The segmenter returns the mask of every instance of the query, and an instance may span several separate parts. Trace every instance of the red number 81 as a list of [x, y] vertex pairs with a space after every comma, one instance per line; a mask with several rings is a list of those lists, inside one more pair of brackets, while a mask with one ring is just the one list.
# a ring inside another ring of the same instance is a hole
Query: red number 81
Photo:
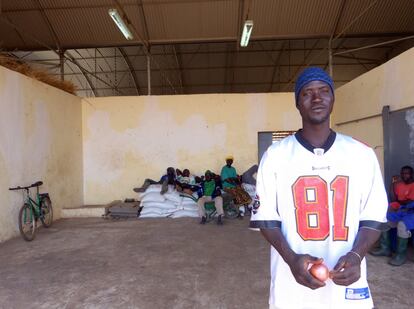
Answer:
[[[328, 185], [320, 176], [303, 176], [298, 178], [292, 186], [295, 208], [296, 221], [298, 234], [305, 240], [325, 240], [330, 234], [329, 212], [328, 193]], [[346, 176], [337, 176], [330, 184], [330, 188], [333, 192], [333, 241], [346, 241], [348, 237], [348, 228], [345, 224], [347, 204], [348, 188], [348, 182], [349, 178]]]

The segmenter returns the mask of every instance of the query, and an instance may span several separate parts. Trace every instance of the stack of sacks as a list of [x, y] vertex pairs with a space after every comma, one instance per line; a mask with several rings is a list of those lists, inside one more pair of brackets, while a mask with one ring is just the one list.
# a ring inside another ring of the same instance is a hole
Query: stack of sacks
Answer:
[[169, 217], [173, 218], [188, 217], [198, 217], [197, 195], [190, 195], [184, 194], [180, 195], [172, 186], [169, 186], [168, 191], [162, 195], [160, 193], [161, 189], [161, 185], [150, 185], [145, 192], [139, 195], [140, 205], [143, 207], [140, 213], [140, 217], [145, 218], [150, 218]]
[[183, 198], [174, 189], [172, 186], [169, 186], [168, 190], [165, 194], [161, 195], [160, 193], [161, 189], [161, 185], [150, 185], [145, 192], [140, 194], [139, 196], [141, 204], [140, 204], [143, 208], [140, 213], [140, 217], [144, 218], [155, 217], [168, 217], [181, 208], [180, 207]]
[[197, 201], [198, 197], [196, 193], [192, 194], [194, 195], [182, 194], [181, 193], [182, 200], [178, 210], [174, 212], [171, 216], [172, 218], [189, 217], [198, 217], [198, 208]]

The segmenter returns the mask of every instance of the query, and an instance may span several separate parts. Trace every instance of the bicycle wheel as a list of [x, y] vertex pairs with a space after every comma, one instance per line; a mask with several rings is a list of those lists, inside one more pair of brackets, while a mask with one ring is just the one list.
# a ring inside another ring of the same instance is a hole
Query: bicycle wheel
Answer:
[[51, 201], [49, 197], [44, 197], [46, 198], [43, 198], [40, 204], [40, 217], [42, 225], [46, 228], [50, 227], [52, 223], [53, 219], [53, 210]]
[[29, 241], [33, 240], [35, 236], [36, 230], [36, 223], [34, 209], [29, 204], [25, 203], [21, 208], [19, 212], [19, 230], [24, 240]]

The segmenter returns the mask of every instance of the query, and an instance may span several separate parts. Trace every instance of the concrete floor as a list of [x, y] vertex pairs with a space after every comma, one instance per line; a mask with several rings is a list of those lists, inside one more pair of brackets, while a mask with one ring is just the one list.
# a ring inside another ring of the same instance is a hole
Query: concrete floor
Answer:
[[[247, 229], [248, 220], [238, 220], [226, 221], [224, 226], [216, 226], [213, 222], [201, 227], [194, 218], [170, 219], [149, 219], [118, 221], [91, 218], [87, 219], [65, 219], [57, 222], [49, 229], [40, 229], [34, 242], [26, 242], [18, 237], [0, 245], [0, 308], [184, 308], [267, 308], [269, 277], [269, 247], [260, 235]], [[377, 308], [398, 309], [413, 308], [414, 265], [412, 261], [398, 268], [388, 266], [385, 258], [375, 258], [370, 256], [368, 260], [370, 286]]]

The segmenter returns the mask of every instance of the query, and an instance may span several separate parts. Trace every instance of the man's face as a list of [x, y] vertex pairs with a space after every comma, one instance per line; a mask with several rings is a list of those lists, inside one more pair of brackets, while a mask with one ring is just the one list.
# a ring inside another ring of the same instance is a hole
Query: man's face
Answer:
[[190, 171], [188, 169], [184, 169], [182, 173], [183, 176], [185, 177], [189, 177], [190, 175]]
[[412, 176], [412, 174], [410, 169], [402, 169], [401, 172], [401, 178], [405, 184], [406, 183], [407, 183], [411, 182], [413, 174]]
[[320, 81], [312, 81], [305, 85], [301, 90], [298, 97], [298, 102], [297, 107], [302, 117], [303, 122], [315, 125], [325, 123], [323, 122], [329, 121], [329, 117], [333, 109], [334, 97], [330, 87], [327, 83]]
[[232, 159], [227, 159], [226, 162], [227, 165], [230, 166], [232, 165], [233, 161]]

